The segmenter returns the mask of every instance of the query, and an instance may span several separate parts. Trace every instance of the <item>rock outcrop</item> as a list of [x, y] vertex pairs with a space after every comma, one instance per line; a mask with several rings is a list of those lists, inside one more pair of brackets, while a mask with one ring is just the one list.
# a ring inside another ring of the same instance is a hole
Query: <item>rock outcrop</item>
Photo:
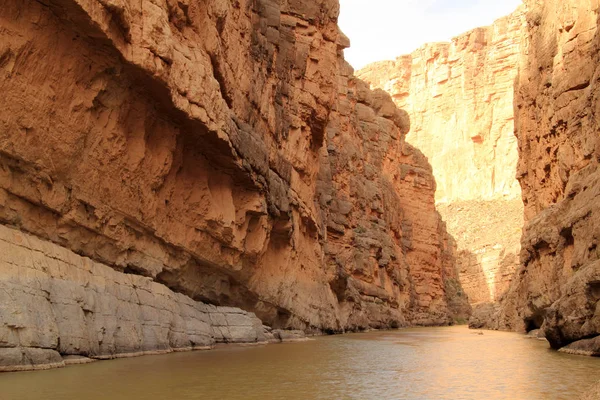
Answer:
[[[295, 1], [145, 0], [133, 3], [121, 0], [6, 0], [0, 10], [0, 221], [114, 270], [116, 283], [123, 280], [169, 297], [167, 309], [233, 306], [252, 312], [269, 327], [338, 331], [409, 324], [445, 324], [466, 306], [453, 264], [454, 247], [434, 206], [435, 182], [425, 156], [403, 141], [410, 122], [384, 92], [370, 92], [343, 60], [343, 49], [349, 44], [336, 25], [340, 5], [334, 0]], [[123, 349], [158, 349], [175, 343], [144, 338], [141, 342], [123, 344]], [[71, 279], [67, 303], [86, 304], [76, 278]], [[177, 323], [173, 327], [183, 342], [196, 344], [197, 331], [188, 332]], [[8, 280], [21, 269], [2, 263], [3, 279]], [[49, 347], [63, 354], [62, 337], [52, 336]], [[78, 263], [66, 263], [66, 276], [79, 276]], [[98, 332], [78, 338], [93, 348]]]
[[514, 133], [513, 87], [522, 50], [525, 25], [524, 8], [520, 7], [515, 13], [496, 21], [493, 25], [472, 30], [454, 38], [451, 42], [432, 43], [424, 45], [411, 54], [399, 57], [395, 60], [374, 63], [359, 71], [356, 76], [369, 82], [371, 86], [383, 89], [390, 93], [398, 106], [409, 113], [411, 121], [411, 131], [407, 137], [407, 141], [422, 151], [429, 158], [437, 182], [436, 201], [440, 203], [448, 203], [457, 201], [511, 199], [520, 197], [520, 189], [515, 174], [518, 156], [516, 139]]
[[456, 258], [460, 281], [471, 302], [475, 304], [499, 301], [508, 290], [519, 262], [520, 241], [523, 217], [523, 206], [520, 199], [504, 200], [498, 199], [486, 201], [466, 201], [443, 204], [438, 204], [438, 209], [458, 244], [458, 253]]
[[339, 76], [339, 100], [332, 113], [327, 132], [327, 147], [323, 149], [319, 188], [320, 198], [327, 222], [325, 254], [327, 263], [337, 271], [332, 287], [340, 303], [342, 319], [348, 327], [362, 327], [370, 320], [382, 326], [389, 324], [393, 326], [415, 323], [422, 325], [433, 325], [447, 320], [448, 312], [455, 318], [465, 318], [470, 312], [466, 298], [460, 288], [455, 263], [455, 246], [435, 208], [434, 200], [435, 182], [429, 165], [423, 154], [403, 139], [409, 128], [406, 112], [398, 112], [388, 94], [381, 90], [371, 92], [366, 83], [352, 76], [351, 67], [340, 59], [341, 70]]
[[571, 345], [571, 349], [598, 352], [598, 340], [588, 340], [600, 336], [600, 251], [598, 245], [600, 234], [600, 146], [598, 108], [600, 91], [599, 68], [600, 33], [598, 29], [599, 5], [597, 1], [569, 0], [561, 2], [547, 2], [527, 1], [528, 43], [516, 84], [516, 131], [519, 142], [518, 178], [522, 187], [526, 222], [522, 239], [521, 268], [493, 323], [495, 327], [523, 330], [542, 328], [552, 347], [559, 348], [580, 340], [589, 339], [579, 345]]
[[99, 359], [209, 348], [216, 343], [245, 343], [264, 342], [275, 338], [264, 329], [261, 321], [253, 314], [232, 307], [218, 307], [197, 302], [182, 294], [176, 293], [147, 277], [122, 273], [52, 243], [7, 227], [0, 224], [0, 371], [43, 369], [62, 366], [70, 356], [83, 356]]
[[512, 14], [498, 20], [489, 27], [478, 28], [454, 38], [451, 42], [426, 44], [411, 54], [399, 57], [393, 61], [384, 61], [371, 64], [356, 74], [369, 82], [372, 87], [384, 89], [391, 94], [396, 104], [408, 112], [411, 120], [411, 130], [407, 136], [407, 141], [422, 151], [430, 160], [437, 183], [436, 202], [450, 233], [457, 241], [461, 283], [472, 303], [495, 302], [505, 293], [518, 265], [523, 208], [520, 198], [520, 188], [515, 176], [518, 154], [514, 130], [513, 89], [521, 54], [524, 50], [525, 8], [521, 7]]

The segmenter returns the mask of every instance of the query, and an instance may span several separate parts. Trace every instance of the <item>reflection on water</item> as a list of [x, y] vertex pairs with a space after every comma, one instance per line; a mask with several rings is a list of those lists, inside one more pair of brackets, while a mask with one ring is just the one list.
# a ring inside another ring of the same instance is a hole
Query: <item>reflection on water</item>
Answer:
[[183, 353], [107, 361], [47, 371], [0, 374], [0, 400], [41, 399], [142, 399], [146, 400], [169, 399], [245, 399], [516, 399], [574, 399], [600, 378], [600, 359], [569, 355], [550, 351], [546, 343], [510, 333], [486, 332], [481, 336], [463, 327], [422, 328], [318, 338], [314, 341], [255, 347], [229, 347], [206, 352]]

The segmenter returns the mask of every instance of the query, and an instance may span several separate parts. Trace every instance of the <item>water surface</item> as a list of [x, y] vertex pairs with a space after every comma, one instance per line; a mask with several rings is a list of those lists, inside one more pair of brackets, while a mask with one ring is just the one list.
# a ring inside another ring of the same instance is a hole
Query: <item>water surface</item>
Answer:
[[206, 351], [105, 361], [53, 370], [0, 374], [0, 400], [142, 399], [146, 400], [171, 399], [225, 400], [252, 399], [464, 399], [576, 399], [587, 388], [600, 379], [600, 359], [569, 355], [550, 351], [546, 343], [512, 333], [486, 332], [482, 336], [464, 327], [418, 328], [394, 331], [322, 337], [306, 342], [250, 347], [229, 347]]

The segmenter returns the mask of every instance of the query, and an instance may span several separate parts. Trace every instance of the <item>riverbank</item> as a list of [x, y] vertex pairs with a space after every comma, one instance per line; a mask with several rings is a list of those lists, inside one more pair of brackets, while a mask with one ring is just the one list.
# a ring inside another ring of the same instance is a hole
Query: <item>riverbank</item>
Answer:
[[113, 360], [46, 371], [0, 374], [0, 393], [10, 400], [72, 400], [82, 398], [89, 400], [142, 398], [149, 400], [172, 398], [184, 400], [264, 400], [285, 398], [289, 400], [362, 399], [438, 399], [491, 400], [511, 398], [523, 400], [551, 399], [556, 400], [577, 399], [595, 383], [600, 373], [600, 364], [597, 359], [581, 357], [550, 351], [543, 341], [525, 339], [521, 334], [492, 331], [479, 335], [463, 326], [432, 328], [418, 328], [316, 337], [309, 341], [282, 344], [275, 346], [219, 346], [208, 352], [191, 352]]

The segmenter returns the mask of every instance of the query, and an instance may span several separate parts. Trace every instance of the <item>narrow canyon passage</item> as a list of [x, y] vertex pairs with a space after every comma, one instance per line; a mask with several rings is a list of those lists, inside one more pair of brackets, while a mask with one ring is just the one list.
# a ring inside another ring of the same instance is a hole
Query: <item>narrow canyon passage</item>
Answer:
[[456, 37], [450, 42], [425, 45], [409, 55], [369, 65], [356, 73], [373, 87], [388, 91], [397, 105], [408, 111], [412, 127], [406, 139], [425, 153], [430, 161], [437, 184], [436, 204], [458, 246], [457, 263], [460, 281], [474, 309], [469, 326], [520, 331], [534, 331], [547, 338], [553, 348], [577, 354], [600, 355], [600, 307], [597, 294], [598, 266], [597, 166], [599, 159], [600, 139], [597, 134], [596, 99], [597, 10], [597, 2], [571, 1], [566, 3], [525, 1], [515, 12], [484, 28], [478, 28]]
[[[0, 9], [0, 321], [0, 372], [52, 369], [69, 365], [109, 376], [120, 368], [148, 368], [149, 375], [162, 374], [150, 366], [168, 358], [118, 361], [101, 367], [93, 361], [216, 348], [226, 344], [247, 345], [288, 342], [280, 346], [232, 349], [172, 356], [202, 370], [205, 357], [236, 357], [250, 369], [259, 368], [243, 357], [293, 357], [294, 349], [331, 355], [331, 383], [326, 376], [296, 394], [319, 399], [331, 384], [336, 398], [398, 398], [498, 398], [505, 389], [517, 398], [558, 398], [558, 391], [576, 397], [597, 379], [597, 361], [575, 355], [600, 355], [600, 123], [597, 116], [600, 75], [599, 0], [525, 1], [512, 12], [488, 26], [472, 29], [448, 41], [424, 44], [412, 53], [355, 70], [344, 57], [351, 40], [339, 29], [339, 0], [138, 0], [3, 0]], [[508, 366], [518, 361], [519, 374], [500, 378], [490, 393], [482, 387], [469, 388], [475, 366], [491, 367], [495, 359]], [[423, 382], [423, 374], [437, 366], [451, 372], [450, 358], [458, 360], [465, 379], [440, 375], [436, 386]], [[341, 382], [335, 371], [351, 361], [356, 348], [360, 348], [351, 380]], [[397, 329], [401, 331], [305, 340], [307, 336]], [[468, 324], [472, 328], [528, 333], [532, 341], [513, 333], [486, 332], [446, 326]], [[376, 367], [406, 358], [406, 363], [371, 376]], [[0, 374], [0, 389], [19, 391], [4, 376]], [[282, 383], [259, 377], [278, 392]], [[362, 378], [367, 380], [353, 395], [352, 384]], [[208, 391], [196, 382], [190, 390]], [[527, 369], [543, 360], [548, 366]], [[506, 360], [501, 346], [512, 349]], [[397, 383], [410, 376], [408, 387]]]
[[0, 12], [0, 63], [4, 106], [0, 112], [0, 214], [5, 250], [0, 283], [5, 305], [0, 323], [2, 370], [50, 368], [81, 360], [200, 348], [222, 342], [262, 342], [282, 339], [288, 330], [327, 333], [418, 325], [446, 325], [468, 317], [469, 307], [460, 289], [453, 256], [454, 246], [434, 205], [435, 182], [426, 156], [405, 140], [410, 118], [382, 91], [371, 91], [342, 57], [349, 42], [337, 27], [339, 2], [332, 0], [288, 4], [275, 1], [221, 2], [107, 2], [92, 0], [6, 1]]

